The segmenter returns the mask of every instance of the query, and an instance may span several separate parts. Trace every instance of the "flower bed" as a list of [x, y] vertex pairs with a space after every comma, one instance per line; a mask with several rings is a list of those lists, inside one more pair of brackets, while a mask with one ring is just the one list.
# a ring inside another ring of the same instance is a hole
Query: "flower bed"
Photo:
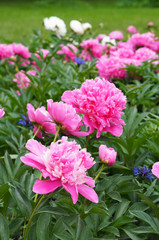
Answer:
[[1, 80], [0, 105], [0, 141], [1, 155], [0, 166], [1, 170], [0, 181], [0, 216], [1, 224], [0, 239], [22, 239], [26, 240], [45, 239], [60, 240], [75, 239], [81, 240], [114, 239], [153, 239], [159, 235], [159, 187], [158, 183], [159, 173], [159, 115], [159, 41], [151, 26], [149, 32], [139, 33], [133, 25], [128, 27], [128, 39], [123, 41], [123, 33], [113, 30], [109, 35], [101, 34], [95, 37], [91, 32], [92, 26], [88, 23], [82, 23], [74, 19], [70, 24], [71, 32], [66, 35], [67, 31], [66, 26], [62, 19], [56, 17], [44, 18], [44, 26], [50, 33], [50, 37], [46, 39], [42, 38], [41, 33], [35, 32], [28, 47], [18, 43], [6, 44], [0, 43], [0, 76]]

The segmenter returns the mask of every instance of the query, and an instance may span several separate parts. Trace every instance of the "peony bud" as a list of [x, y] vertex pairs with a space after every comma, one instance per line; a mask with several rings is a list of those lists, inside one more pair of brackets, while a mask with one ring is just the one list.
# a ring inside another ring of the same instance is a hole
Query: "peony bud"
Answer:
[[110, 166], [111, 164], [112, 166], [115, 162], [117, 153], [113, 148], [109, 148], [105, 145], [101, 145], [99, 148], [99, 156], [102, 162]]

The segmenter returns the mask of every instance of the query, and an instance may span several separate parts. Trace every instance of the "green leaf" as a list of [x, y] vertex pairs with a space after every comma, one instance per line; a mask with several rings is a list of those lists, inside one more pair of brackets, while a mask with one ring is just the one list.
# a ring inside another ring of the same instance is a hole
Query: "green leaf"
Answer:
[[140, 211], [132, 210], [134, 211], [129, 211], [132, 215], [140, 219], [145, 222], [152, 227], [152, 229], [156, 232], [158, 232], [158, 228], [155, 223], [150, 216], [150, 215], [147, 214], [147, 213]]
[[48, 213], [57, 215], [68, 216], [68, 213], [66, 212], [62, 209], [58, 207], [44, 207], [40, 208], [39, 210], [37, 210], [35, 214], [44, 213]]
[[108, 196], [114, 200], [116, 200], [120, 202], [122, 201], [120, 193], [116, 191], [113, 191], [109, 193]]
[[9, 238], [9, 231], [8, 224], [6, 220], [0, 212], [0, 239], [3, 240], [8, 240]]
[[14, 169], [12, 160], [8, 153], [6, 151], [4, 157], [4, 162], [8, 175], [12, 180], [13, 177], [13, 169]]
[[126, 228], [121, 228], [128, 236], [129, 237], [131, 238], [129, 239], [136, 240], [141, 240], [144, 238], [140, 238], [135, 234], [129, 230], [125, 229]]
[[120, 237], [120, 234], [118, 228], [117, 228], [113, 226], [108, 226], [110, 227], [107, 227], [102, 231], [106, 232], [111, 233], [118, 237]]
[[44, 213], [40, 215], [37, 221], [36, 228], [36, 232], [37, 240], [47, 240], [51, 239], [49, 237], [49, 226], [51, 219], [51, 215], [47, 213]]
[[113, 221], [111, 225], [116, 226], [114, 227], [118, 227], [129, 223], [135, 222], [135, 220], [134, 219], [127, 216], [122, 216], [117, 219]]
[[11, 221], [9, 225], [10, 234], [11, 236], [15, 234], [20, 228], [24, 221], [24, 219], [22, 218], [18, 218], [16, 219]]
[[130, 203], [131, 202], [125, 199], [123, 199], [121, 203], [119, 203], [115, 214], [114, 219], [115, 220], [122, 216], [123, 216], [123, 215], [127, 210]]
[[90, 206], [85, 212], [85, 214], [87, 214], [88, 215], [93, 213], [96, 214], [104, 215], [109, 216], [109, 215], [107, 207], [101, 204], [96, 204], [98, 205], [94, 204]]

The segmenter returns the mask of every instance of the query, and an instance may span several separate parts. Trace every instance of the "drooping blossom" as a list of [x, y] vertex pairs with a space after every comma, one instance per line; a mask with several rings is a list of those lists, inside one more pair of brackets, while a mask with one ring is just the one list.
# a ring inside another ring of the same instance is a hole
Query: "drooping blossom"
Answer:
[[[56, 124], [52, 122], [49, 114], [43, 106], [39, 108], [35, 109], [31, 104], [27, 104], [27, 112], [29, 119], [34, 125], [33, 132], [35, 133], [37, 132], [36, 136], [40, 138], [43, 138], [42, 134], [42, 130], [43, 131], [47, 133], [56, 134]], [[37, 131], [38, 129], [39, 125], [40, 127], [40, 128], [38, 132]]]
[[15, 55], [19, 55], [24, 58], [30, 58], [31, 56], [31, 55], [27, 47], [20, 43], [16, 44], [17, 43], [12, 43], [11, 45], [14, 53]]
[[[23, 70], [21, 70], [21, 71], [15, 74], [15, 76], [16, 78], [12, 80], [17, 83], [17, 87], [23, 89], [23, 91], [26, 87], [27, 89], [30, 84], [30, 80], [25, 74]], [[35, 70], [32, 70], [25, 72], [29, 75], [31, 75], [35, 76], [36, 75], [36, 71]]]
[[[154, 179], [154, 177], [150, 171], [150, 169], [149, 168], [144, 166], [145, 167], [139, 168], [134, 167], [134, 176], [137, 176], [138, 175], [142, 177], [142, 178], [146, 178], [150, 180]], [[155, 175], [154, 172], [153, 174]]]
[[50, 18], [45, 18], [44, 21], [44, 25], [47, 30], [50, 30], [54, 32], [58, 38], [62, 38], [60, 37], [65, 36], [67, 31], [66, 26], [63, 20], [55, 16], [51, 16]]
[[135, 34], [137, 31], [135, 26], [131, 25], [130, 26], [129, 25], [127, 29], [129, 33]]
[[87, 136], [88, 134], [89, 133], [80, 131], [83, 124], [81, 121], [82, 119], [76, 112], [74, 108], [69, 104], [68, 104], [61, 102], [54, 102], [52, 101], [54, 100], [50, 99], [48, 100], [47, 101], [47, 111], [49, 112], [51, 120], [56, 123], [61, 125], [62, 127], [62, 131], [66, 134], [68, 134], [80, 137], [81, 136]]
[[43, 145], [35, 140], [29, 140], [26, 145], [26, 147], [30, 152], [23, 157], [21, 157], [21, 161], [25, 164], [35, 168], [41, 171], [44, 178], [50, 178], [46, 180], [36, 180], [33, 186], [33, 192], [41, 194], [46, 194], [55, 191], [58, 187], [62, 187], [70, 194], [74, 204], [78, 201], [78, 193], [82, 195], [89, 200], [95, 203], [99, 202], [98, 201], [98, 197], [96, 193], [93, 188], [95, 185], [95, 181], [91, 177], [87, 176], [87, 170], [91, 168], [95, 164], [94, 160], [89, 153], [85, 149], [81, 149], [80, 145], [77, 145], [75, 141], [69, 142], [67, 137], [62, 137], [62, 139], [54, 143], [52, 142], [49, 149]]
[[3, 117], [5, 113], [4, 108], [3, 108], [1, 109], [0, 110], [0, 118], [2, 118]]
[[12, 57], [14, 54], [13, 50], [11, 45], [4, 44], [0, 44], [0, 60]]
[[70, 25], [71, 30], [77, 34], [83, 34], [84, 33], [84, 29], [81, 22], [77, 20], [71, 20]]
[[57, 54], [61, 54], [59, 55], [64, 54], [65, 56], [65, 60], [68, 61], [70, 60], [74, 62], [75, 56], [76, 58], [76, 52], [77, 54], [78, 50], [73, 44], [67, 44], [67, 46], [66, 46], [62, 44], [59, 46], [61, 46], [61, 50], [57, 51]]
[[121, 40], [124, 38], [123, 33], [120, 31], [114, 31], [109, 34], [110, 39]]
[[152, 167], [152, 171], [153, 175], [155, 175], [158, 179], [159, 177], [159, 162], [155, 162], [157, 163], [154, 163]]
[[126, 98], [122, 92], [112, 83], [104, 79], [95, 78], [95, 80], [91, 79], [92, 80], [86, 80], [82, 85], [80, 89], [76, 89], [72, 91], [65, 91], [62, 96], [62, 100], [67, 103], [72, 105], [76, 110], [78, 112], [84, 114], [83, 122], [89, 127], [89, 131], [90, 135], [96, 128], [97, 130], [97, 139], [101, 134], [103, 132], [108, 132], [115, 136], [121, 136], [123, 130], [122, 125], [125, 124], [123, 119], [121, 119], [122, 111], [125, 107], [126, 103]]
[[89, 40], [85, 40], [79, 45], [85, 50], [82, 50], [80, 57], [81, 57], [85, 60], [91, 61], [94, 58], [92, 57], [99, 58], [101, 57], [103, 52], [105, 48], [102, 44], [101, 45], [97, 39], [87, 39]]
[[91, 29], [92, 29], [92, 25], [90, 23], [86, 22], [87, 23], [82, 23], [82, 28], [83, 26], [84, 32], [85, 32]]
[[102, 162], [108, 165], [109, 166], [114, 164], [116, 160], [117, 153], [113, 148], [109, 148], [105, 145], [100, 145], [99, 150], [99, 156]]

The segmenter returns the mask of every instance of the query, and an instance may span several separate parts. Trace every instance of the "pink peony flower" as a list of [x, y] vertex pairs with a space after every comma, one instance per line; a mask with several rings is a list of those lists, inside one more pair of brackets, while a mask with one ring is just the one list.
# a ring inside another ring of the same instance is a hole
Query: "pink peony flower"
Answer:
[[47, 100], [47, 109], [50, 115], [51, 120], [56, 123], [62, 125], [62, 129], [65, 134], [69, 134], [80, 137], [81, 136], [86, 136], [90, 133], [80, 131], [82, 125], [83, 125], [81, 121], [82, 119], [76, 112], [74, 108], [70, 105], [62, 102], [54, 102], [52, 101], [54, 100], [51, 99]]
[[3, 117], [5, 113], [4, 108], [3, 108], [1, 109], [0, 110], [0, 118], [2, 118]]
[[[49, 53], [49, 50], [45, 49], [40, 49], [40, 51], [41, 51], [43, 55], [43, 59], [45, 59]], [[39, 54], [39, 51], [38, 51], [34, 54], [40, 61], [41, 59], [41, 58]]]
[[30, 52], [29, 52], [28, 48], [20, 43], [16, 44], [17, 43], [13, 43], [11, 44], [14, 54], [17, 55], [15, 54], [22, 56], [24, 58], [30, 58], [31, 56]]
[[110, 79], [117, 78], [122, 79], [126, 77], [126, 70], [124, 69], [126, 66], [123, 62], [121, 58], [117, 57], [111, 57], [109, 58], [105, 55], [103, 55], [98, 61], [96, 65], [97, 68], [99, 73], [99, 76], [109, 80], [110, 81], [112, 80]]
[[59, 45], [61, 46], [61, 50], [57, 51], [57, 54], [64, 54], [65, 56], [65, 60], [68, 61], [70, 60], [74, 62], [74, 58], [76, 57], [76, 52], [77, 54], [78, 50], [73, 44], [67, 44], [67, 46], [64, 46], [63, 44]]
[[121, 40], [124, 38], [123, 33], [119, 31], [114, 31], [109, 34], [110, 39]]
[[141, 47], [143, 48], [138, 48], [140, 49], [136, 50], [135, 57], [133, 58], [140, 60], [140, 61], [144, 61], [148, 60], [157, 59], [158, 57], [158, 56], [155, 52], [150, 49], [146, 47]]
[[149, 48], [154, 51], [157, 51], [157, 47], [156, 43], [154, 39], [154, 34], [153, 34], [149, 32], [147, 33], [142, 33], [144, 34], [137, 33], [131, 36], [131, 38], [126, 42], [131, 45], [132, 45], [134, 50], [138, 49], [140, 47], [145, 47]]
[[37, 130], [39, 125], [41, 126], [41, 130], [39, 130], [36, 136], [40, 138], [44, 138], [42, 136], [42, 131], [53, 134], [56, 134], [56, 124], [54, 123], [52, 123], [49, 113], [46, 111], [45, 107], [41, 107], [36, 109], [35, 111], [35, 109], [31, 104], [27, 104], [27, 111], [29, 120], [34, 123], [33, 133], [34, 132], [35, 134]]
[[152, 169], [153, 176], [154, 174], [158, 179], [159, 177], [159, 162], [155, 162], [157, 163], [153, 164]]
[[89, 133], [92, 133], [97, 128], [97, 139], [103, 131], [108, 132], [115, 136], [121, 136], [123, 130], [122, 125], [125, 125], [124, 120], [121, 119], [122, 111], [125, 107], [126, 102], [126, 98], [122, 92], [112, 83], [104, 79], [95, 78], [95, 80], [91, 79], [92, 80], [86, 80], [82, 85], [81, 89], [76, 89], [72, 91], [65, 91], [62, 96], [62, 100], [71, 105], [75, 108], [77, 112], [84, 114], [83, 122], [89, 127]]
[[11, 45], [4, 44], [0, 44], [0, 60], [7, 58], [9, 58], [13, 56], [14, 54], [13, 50]]
[[[15, 76], [16, 78], [12, 80], [15, 82], [17, 82], [17, 87], [23, 89], [23, 91], [26, 87], [27, 89], [30, 84], [30, 80], [25, 74], [23, 70], [21, 70], [21, 71], [15, 74]], [[34, 76], [36, 75], [36, 71], [34, 70], [29, 70], [31, 71], [27, 71], [28, 76], [29, 75], [33, 75]]]
[[111, 52], [111, 56], [122, 58], [133, 58], [134, 56], [134, 51], [128, 48], [119, 48], [117, 51]]
[[135, 26], [131, 25], [127, 28], [127, 29], [129, 33], [135, 34], [137, 31]]
[[110, 166], [111, 165], [113, 165], [115, 163], [116, 159], [117, 152], [112, 148], [109, 148], [105, 145], [100, 145], [99, 150], [99, 156], [102, 162]]
[[95, 38], [99, 41], [101, 41], [106, 37], [108, 36], [104, 34], [100, 34]]
[[87, 39], [89, 40], [84, 40], [80, 45], [80, 46], [85, 49], [83, 50], [82, 51], [80, 57], [81, 57], [85, 60], [91, 61], [94, 58], [92, 57], [96, 58], [100, 58], [102, 56], [104, 49], [105, 51], [105, 46], [101, 45], [97, 39]]
[[54, 143], [54, 142], [51, 143], [50, 148], [47, 148], [40, 143], [34, 140], [30, 140], [27, 142], [26, 147], [30, 152], [23, 157], [21, 157], [21, 161], [25, 164], [30, 166], [36, 168], [41, 171], [44, 178], [50, 178], [47, 180], [36, 180], [36, 181], [33, 187], [33, 191], [40, 194], [46, 194], [54, 191], [61, 186], [70, 194], [74, 204], [78, 201], [78, 193], [79, 193], [89, 200], [96, 203], [98, 202], [98, 197], [96, 193], [93, 188], [95, 184], [94, 180], [86, 175], [87, 169], [91, 168], [95, 163], [92, 158], [90, 154], [85, 149], [81, 149], [80, 145], [77, 145], [75, 141], [68, 142], [67, 137], [62, 137], [62, 139]]

